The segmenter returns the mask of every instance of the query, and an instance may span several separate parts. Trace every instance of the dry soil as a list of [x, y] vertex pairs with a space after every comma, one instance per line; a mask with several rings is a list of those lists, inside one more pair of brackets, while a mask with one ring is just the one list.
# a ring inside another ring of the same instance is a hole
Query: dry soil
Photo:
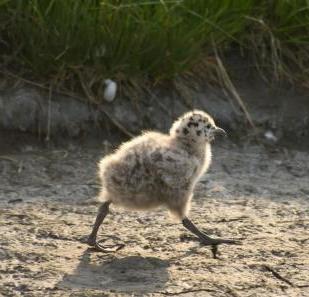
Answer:
[[202, 246], [177, 223], [171, 220], [164, 209], [148, 213], [126, 212], [115, 208], [107, 218], [98, 236], [112, 242], [120, 242], [126, 245], [121, 251], [103, 254], [92, 250], [82, 242], [91, 229], [98, 207], [93, 198], [98, 190], [96, 175], [96, 163], [104, 153], [104, 148], [81, 148], [74, 146], [64, 149], [43, 149], [33, 145], [25, 145], [21, 149], [2, 151], [0, 155], [0, 296], [171, 296], [268, 296], [309, 296], [309, 234], [308, 230], [309, 188], [309, 152], [293, 149], [282, 149], [260, 145], [239, 146], [231, 143], [215, 144], [212, 168], [198, 184], [190, 217], [202, 229], [217, 236], [241, 239], [243, 244], [239, 246], [220, 246], [220, 259], [212, 259], [209, 247]]

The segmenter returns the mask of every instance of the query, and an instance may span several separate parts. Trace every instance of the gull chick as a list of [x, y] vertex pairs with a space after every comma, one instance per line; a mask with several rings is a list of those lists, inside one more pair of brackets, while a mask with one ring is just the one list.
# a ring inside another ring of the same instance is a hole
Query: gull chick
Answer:
[[149, 210], [163, 205], [182, 223], [184, 227], [197, 236], [201, 243], [212, 247], [213, 256], [216, 258], [217, 246], [221, 244], [238, 244], [236, 240], [213, 238], [198, 229], [188, 217], [194, 189], [199, 179], [207, 170], [211, 162], [211, 144], [216, 134], [226, 134], [222, 128], [217, 127], [211, 116], [202, 111], [194, 110], [183, 115], [174, 122], [168, 134], [156, 132], [146, 132], [121, 145], [115, 152], [103, 158], [99, 163], [99, 177], [101, 181], [102, 188], [99, 194], [99, 199], [102, 203], [91, 233], [88, 239], [88, 244], [100, 250], [105, 250], [96, 239], [98, 230], [109, 210], [111, 204], [122, 206], [127, 209], [140, 210]]

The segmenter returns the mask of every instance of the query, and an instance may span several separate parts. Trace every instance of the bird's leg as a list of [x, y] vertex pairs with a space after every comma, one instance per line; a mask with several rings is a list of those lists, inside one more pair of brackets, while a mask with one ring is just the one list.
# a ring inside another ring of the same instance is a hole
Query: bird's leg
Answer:
[[96, 239], [98, 230], [107, 214], [108, 214], [110, 202], [105, 202], [100, 206], [94, 225], [92, 231], [88, 238], [87, 243], [91, 246], [95, 246], [96, 244]]
[[101, 245], [102, 240], [97, 241], [97, 233], [104, 219], [108, 213], [109, 211], [109, 206], [111, 202], [107, 201], [102, 204], [99, 209], [93, 228], [91, 233], [88, 238], [87, 243], [91, 246], [95, 247], [98, 251], [104, 252], [108, 252], [117, 251], [123, 248], [125, 244], [105, 245]]
[[213, 256], [214, 258], [218, 258], [216, 256], [218, 248], [217, 246], [220, 244], [239, 244], [239, 242], [235, 240], [227, 239], [213, 238], [202, 232], [186, 217], [182, 220], [182, 222], [183, 226], [198, 237], [200, 240], [202, 244], [212, 246], [212, 250]]
[[97, 241], [97, 237], [98, 231], [103, 221], [108, 213], [110, 202], [108, 201], [102, 204], [99, 209], [98, 214], [96, 218], [91, 232], [88, 238], [87, 243], [91, 246], [96, 246]]

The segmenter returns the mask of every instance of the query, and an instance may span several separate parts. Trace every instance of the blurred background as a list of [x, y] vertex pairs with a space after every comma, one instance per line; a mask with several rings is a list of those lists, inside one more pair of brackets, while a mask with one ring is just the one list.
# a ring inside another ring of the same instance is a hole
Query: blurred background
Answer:
[[[1, 90], [0, 127], [14, 130], [31, 131], [43, 138], [61, 134], [79, 137], [86, 134], [112, 130], [117, 131], [129, 137], [143, 129], [154, 128], [167, 129], [172, 119], [187, 109], [200, 108], [208, 110], [227, 128], [249, 132], [267, 134], [272, 139], [280, 139], [283, 134], [295, 135], [289, 131], [291, 120], [295, 122], [299, 137], [308, 130], [308, 118], [303, 107], [308, 110], [307, 90], [308, 86], [309, 44], [309, 9], [307, 0], [258, 1], [254, 0], [207, 0], [152, 0], [148, 1], [84, 0], [2, 0], [0, 4], [0, 60]], [[273, 132], [279, 126], [285, 129]], [[262, 132], [256, 128], [263, 127]]]

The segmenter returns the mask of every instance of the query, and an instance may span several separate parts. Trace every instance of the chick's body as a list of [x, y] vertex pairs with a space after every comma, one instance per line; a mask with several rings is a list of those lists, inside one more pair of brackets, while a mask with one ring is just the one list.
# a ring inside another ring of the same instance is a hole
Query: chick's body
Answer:
[[147, 132], [142, 135], [130, 141], [125, 143], [114, 153], [102, 159], [99, 164], [99, 174], [102, 184], [102, 190], [98, 198], [103, 201], [109, 201], [116, 205], [120, 205], [132, 209], [148, 209], [163, 205], [167, 207], [171, 213], [180, 219], [186, 216], [190, 206], [190, 202], [194, 187], [199, 178], [207, 169], [210, 163], [211, 155], [210, 144], [204, 141], [200, 142], [194, 141], [176, 133], [165, 134], [154, 132]]
[[[162, 205], [167, 207], [171, 213], [181, 220], [184, 227], [196, 236], [202, 244], [212, 246], [213, 257], [216, 258], [217, 246], [221, 244], [237, 244], [236, 240], [213, 238], [199, 230], [188, 217], [189, 208], [195, 185], [202, 174], [208, 169], [211, 159], [211, 151], [210, 144], [216, 133], [226, 133], [223, 129], [216, 126], [212, 118], [205, 112], [196, 110], [185, 114], [174, 122], [168, 134], [153, 132], [147, 132], [121, 145], [118, 150], [102, 159], [99, 164], [99, 176], [103, 186], [98, 198], [103, 202], [99, 209], [92, 231], [87, 240], [88, 244], [100, 251], [106, 252], [106, 247], [102, 246], [100, 241], [96, 240], [98, 230], [109, 210], [110, 204], [120, 205], [126, 208], [142, 210], [154, 208]], [[116, 245], [116, 251], [125, 245]]]

